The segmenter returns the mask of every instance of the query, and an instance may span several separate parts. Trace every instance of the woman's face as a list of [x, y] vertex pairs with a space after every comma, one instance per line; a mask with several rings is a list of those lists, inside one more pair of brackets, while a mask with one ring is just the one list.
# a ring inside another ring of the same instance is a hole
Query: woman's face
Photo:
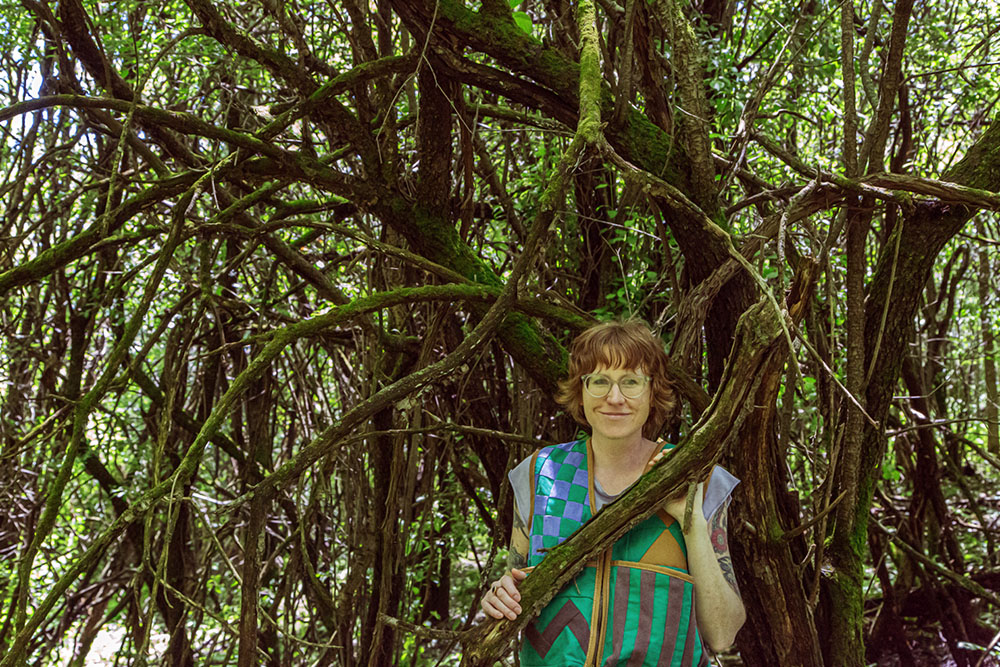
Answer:
[[581, 387], [581, 398], [585, 416], [592, 428], [594, 436], [607, 440], [626, 440], [642, 436], [642, 429], [649, 416], [650, 410], [651, 386], [647, 383], [641, 394], [635, 398], [628, 398], [622, 394], [619, 381], [627, 375], [643, 375], [642, 369], [630, 369], [600, 365], [590, 373], [604, 375], [611, 380], [613, 384], [605, 397], [596, 398], [588, 393], [585, 387]]

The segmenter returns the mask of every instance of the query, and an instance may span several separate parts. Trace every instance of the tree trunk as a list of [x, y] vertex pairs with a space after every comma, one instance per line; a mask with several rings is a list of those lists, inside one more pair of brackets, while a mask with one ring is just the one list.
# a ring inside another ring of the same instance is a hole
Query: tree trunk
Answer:
[[[980, 309], [979, 313], [983, 355], [983, 378], [985, 386], [986, 396], [984, 415], [987, 426], [987, 448], [990, 453], [1000, 454], [1000, 429], [997, 424], [1000, 417], [1000, 403], [998, 403], [998, 393], [995, 348], [995, 339], [992, 322], [992, 311], [997, 302], [990, 281], [991, 271], [989, 254], [985, 246], [981, 246], [978, 255], [978, 293], [980, 301]], [[986, 236], [981, 217], [976, 217], [976, 229], [979, 236]]]
[[805, 667], [822, 667], [824, 663], [805, 581], [812, 580], [810, 569], [802, 567], [807, 552], [802, 535], [788, 539], [785, 534], [800, 523], [798, 498], [789, 493], [785, 462], [787, 442], [777, 431], [776, 399], [780, 389], [787, 354], [776, 354], [761, 371], [759, 387], [751, 400], [756, 408], [742, 426], [737, 448], [728, 453], [731, 469], [741, 480], [732, 509], [730, 524], [730, 543], [737, 569], [741, 592], [748, 619], [736, 640], [746, 666], [795, 665]]

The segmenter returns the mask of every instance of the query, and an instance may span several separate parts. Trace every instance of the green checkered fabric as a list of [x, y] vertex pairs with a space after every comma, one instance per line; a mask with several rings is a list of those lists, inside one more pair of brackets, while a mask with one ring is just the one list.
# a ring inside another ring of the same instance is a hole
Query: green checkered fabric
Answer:
[[575, 531], [592, 516], [589, 501], [589, 486], [587, 466], [587, 448], [586, 439], [542, 448], [536, 459], [534, 468], [535, 488], [535, 501], [531, 526], [529, 563], [536, 566], [544, 555], [544, 551], [555, 547]]

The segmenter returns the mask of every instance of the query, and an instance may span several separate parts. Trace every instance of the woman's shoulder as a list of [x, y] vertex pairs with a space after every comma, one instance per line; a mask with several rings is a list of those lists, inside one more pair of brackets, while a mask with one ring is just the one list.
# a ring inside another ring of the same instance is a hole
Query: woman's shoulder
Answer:
[[509, 476], [521, 477], [521, 471], [527, 472], [532, 469], [532, 460], [537, 468], [549, 459], [555, 459], [560, 462], [567, 461], [574, 463], [578, 463], [577, 459], [586, 456], [586, 438], [563, 443], [546, 445], [537, 449], [512, 468]]

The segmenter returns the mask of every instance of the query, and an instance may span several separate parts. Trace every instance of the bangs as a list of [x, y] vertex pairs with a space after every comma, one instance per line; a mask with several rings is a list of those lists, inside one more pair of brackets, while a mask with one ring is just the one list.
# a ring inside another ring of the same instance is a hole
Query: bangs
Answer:
[[648, 342], [636, 340], [625, 332], [613, 330], [606, 332], [607, 336], [596, 336], [582, 344], [574, 353], [577, 368], [580, 373], [590, 372], [602, 365], [608, 368], [618, 368], [635, 371], [641, 369], [648, 374], [653, 368], [654, 362]]

